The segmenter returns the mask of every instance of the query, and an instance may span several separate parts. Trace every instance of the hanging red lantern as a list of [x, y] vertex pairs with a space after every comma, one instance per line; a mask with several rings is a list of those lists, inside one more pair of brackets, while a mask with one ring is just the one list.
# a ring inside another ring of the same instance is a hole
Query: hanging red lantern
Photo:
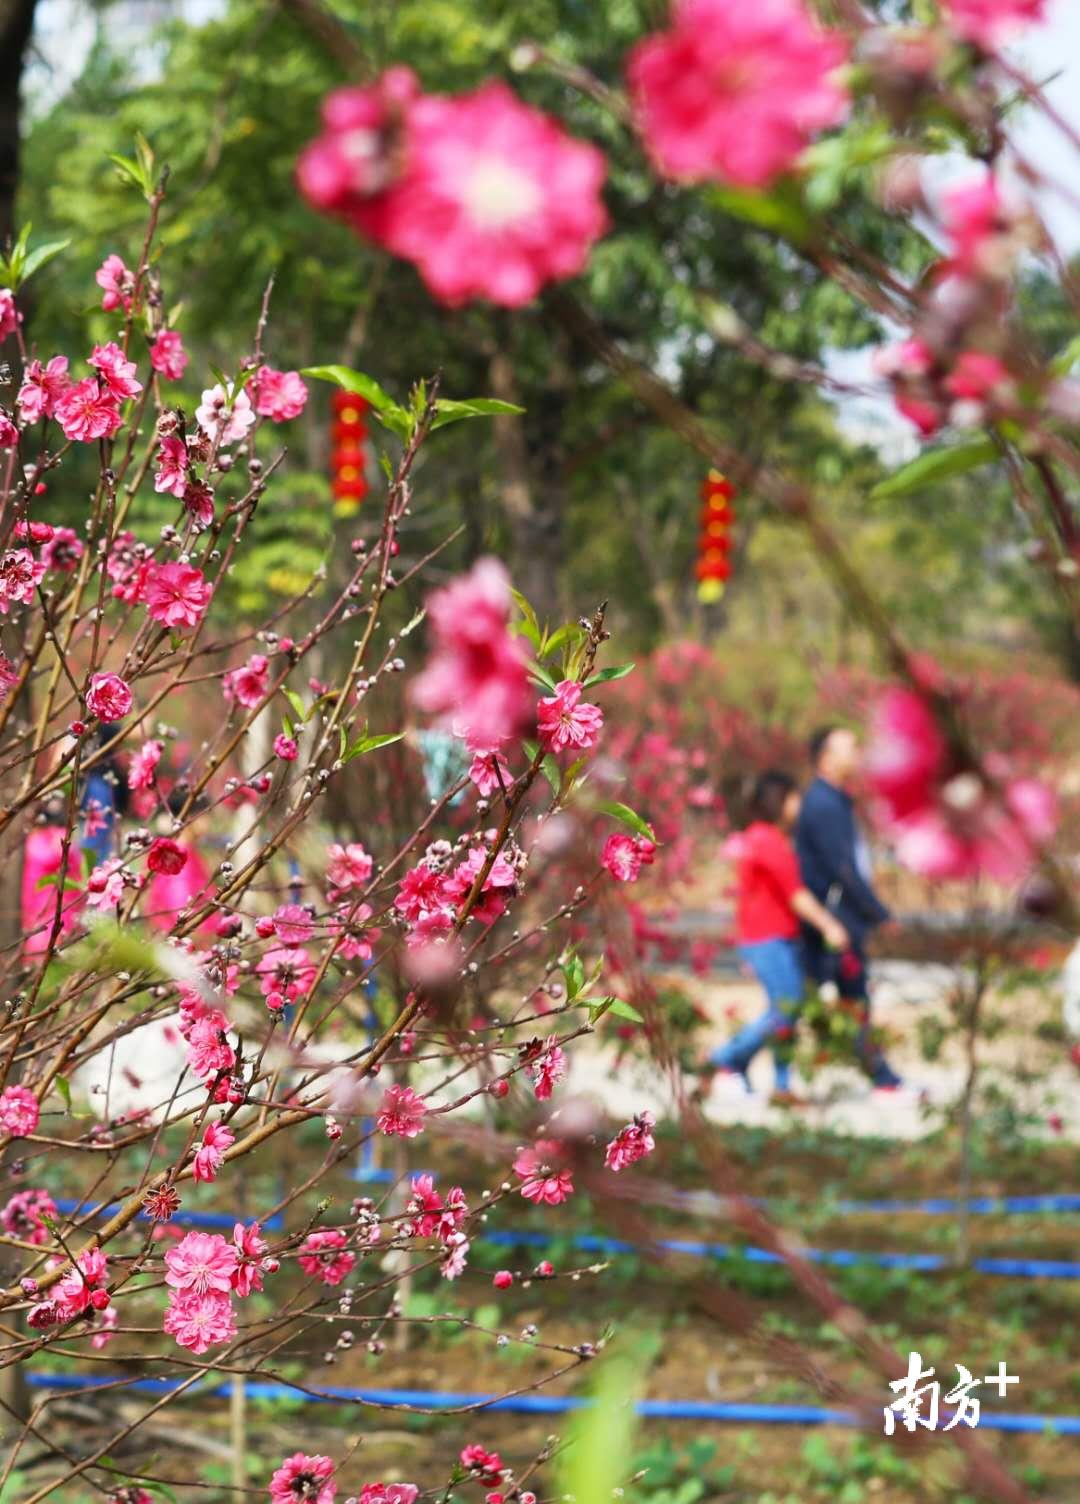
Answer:
[[698, 597], [704, 603], [715, 603], [721, 598], [731, 573], [731, 532], [735, 518], [733, 503], [735, 487], [716, 469], [710, 470], [701, 487], [703, 503], [700, 516], [700, 528], [695, 572], [698, 582]]
[[331, 430], [333, 446], [331, 457], [331, 489], [335, 502], [335, 513], [340, 516], [352, 515], [368, 492], [366, 443], [368, 436], [366, 417], [370, 404], [362, 397], [342, 391], [334, 392], [332, 400], [334, 419]]

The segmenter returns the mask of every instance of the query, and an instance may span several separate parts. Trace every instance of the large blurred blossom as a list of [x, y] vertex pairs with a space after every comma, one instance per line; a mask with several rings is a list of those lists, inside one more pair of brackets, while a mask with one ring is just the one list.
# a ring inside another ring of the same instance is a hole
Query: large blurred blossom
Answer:
[[478, 298], [514, 307], [532, 300], [546, 283], [578, 274], [609, 221], [599, 195], [605, 173], [604, 156], [593, 146], [570, 138], [556, 120], [522, 103], [504, 84], [492, 82], [467, 95], [422, 95], [410, 70], [394, 67], [369, 88], [337, 90], [324, 104], [324, 133], [303, 154], [297, 170], [301, 189], [316, 207], [344, 216], [360, 233], [414, 264], [436, 298], [453, 305]]
[[792, 167], [815, 133], [842, 120], [848, 110], [848, 94], [834, 75], [848, 53], [843, 37], [820, 30], [799, 0], [682, 0], [674, 9], [672, 27], [642, 40], [630, 55], [627, 71], [635, 118], [657, 170], [667, 177], [685, 182], [718, 181], [762, 189]]

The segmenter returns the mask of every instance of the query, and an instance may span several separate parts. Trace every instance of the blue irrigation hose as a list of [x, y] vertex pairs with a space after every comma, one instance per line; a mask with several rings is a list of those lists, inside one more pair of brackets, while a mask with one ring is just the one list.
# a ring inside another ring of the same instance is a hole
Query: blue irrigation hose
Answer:
[[[247, 1380], [244, 1392], [252, 1399], [277, 1400], [287, 1398], [315, 1403], [360, 1403], [390, 1407], [418, 1407], [428, 1410], [448, 1410], [481, 1405], [492, 1411], [540, 1414], [564, 1414], [587, 1408], [591, 1402], [580, 1397], [527, 1394], [507, 1396], [415, 1390], [330, 1387], [312, 1394], [283, 1383]], [[800, 1405], [780, 1405], [681, 1400], [641, 1400], [634, 1406], [637, 1414], [650, 1418], [774, 1424], [859, 1426], [862, 1422], [855, 1412]], [[1063, 1435], [1080, 1435], [1080, 1417], [1015, 1414], [982, 1411], [980, 1428], [1016, 1432], [1044, 1432]], [[29, 1373], [26, 1378], [31, 1388], [77, 1391], [91, 1390], [116, 1383], [117, 1376], [98, 1375], [85, 1378], [77, 1374]], [[126, 1382], [123, 1387], [136, 1391], [159, 1393], [178, 1388], [181, 1381], [143, 1379]], [[200, 1395], [230, 1393], [232, 1381], [199, 1388]]]
[[[825, 1250], [802, 1249], [802, 1256], [813, 1262], [839, 1267], [853, 1267], [870, 1264], [885, 1268], [916, 1270], [926, 1272], [951, 1268], [949, 1262], [943, 1255], [890, 1253], [858, 1250]], [[979, 1272], [1012, 1277], [1080, 1279], [1080, 1263], [1066, 1261], [998, 1258], [984, 1257], [971, 1260], [969, 1267]], [[666, 1250], [696, 1257], [723, 1259], [741, 1257], [752, 1263], [781, 1265], [786, 1262], [780, 1254], [754, 1247], [740, 1248], [734, 1245], [678, 1239], [658, 1240], [658, 1246]], [[565, 1239], [574, 1247], [586, 1252], [617, 1253], [641, 1251], [642, 1245], [592, 1234], [576, 1234]], [[502, 1246], [549, 1246], [557, 1238], [543, 1232], [486, 1230], [481, 1240]]]
[[[991, 1196], [972, 1197], [966, 1202], [966, 1211], [976, 1215], [1014, 1215], [1068, 1212], [1080, 1212], [1080, 1194], [1045, 1194], [1040, 1195], [995, 1197]], [[833, 1209], [840, 1215], [891, 1214], [953, 1215], [965, 1208], [965, 1203], [958, 1198], [941, 1197], [910, 1201], [898, 1200], [840, 1200]]]
[[[894, 1253], [857, 1250], [826, 1250], [810, 1248], [802, 1251], [807, 1260], [834, 1267], [853, 1267], [869, 1264], [884, 1268], [931, 1272], [950, 1268], [949, 1262], [943, 1255]], [[1080, 1263], [1058, 1260], [982, 1257], [973, 1259], [968, 1267], [978, 1272], [1005, 1277], [1080, 1279]], [[657, 1244], [665, 1250], [703, 1258], [726, 1259], [741, 1257], [752, 1263], [783, 1265], [783, 1256], [765, 1249], [681, 1239], [666, 1239]], [[539, 1231], [512, 1231], [490, 1230], [479, 1239], [498, 1246], [548, 1247], [556, 1238]], [[579, 1250], [604, 1254], [638, 1252], [641, 1246], [628, 1241], [591, 1234], [575, 1234], [567, 1240]], [[232, 1229], [237, 1219], [231, 1214], [208, 1211], [179, 1210], [171, 1220], [183, 1226]], [[67, 1214], [88, 1210], [74, 1199], [57, 1200], [57, 1210]], [[284, 1218], [277, 1213], [260, 1224], [267, 1231], [281, 1230]], [[96, 1215], [106, 1215], [118, 1209], [119, 1202], [98, 1207]]]
[[[179, 1225], [197, 1227], [232, 1229], [238, 1219], [235, 1214], [207, 1211], [198, 1211], [179, 1209], [170, 1220]], [[66, 1215], [93, 1213], [94, 1217], [114, 1214], [122, 1204], [118, 1202], [108, 1203], [92, 1209], [76, 1199], [63, 1198], [55, 1201], [56, 1209]], [[283, 1219], [280, 1213], [262, 1220], [261, 1225], [264, 1230], [280, 1230], [283, 1226]]]

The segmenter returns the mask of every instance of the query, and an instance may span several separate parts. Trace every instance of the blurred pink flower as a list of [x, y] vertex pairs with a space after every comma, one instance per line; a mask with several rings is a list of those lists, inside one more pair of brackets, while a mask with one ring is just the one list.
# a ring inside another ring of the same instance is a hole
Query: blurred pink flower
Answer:
[[520, 640], [508, 632], [512, 601], [509, 578], [502, 564], [491, 557], [479, 560], [469, 572], [428, 596], [427, 607], [433, 641], [432, 653], [424, 670], [413, 683], [412, 696], [418, 707], [440, 718], [440, 723], [493, 747], [521, 731], [529, 719], [529, 698], [524, 649]]
[[308, 395], [308, 388], [297, 371], [278, 371], [264, 364], [259, 369], [252, 384], [256, 413], [278, 423], [296, 418], [304, 410]]
[[639, 42], [628, 59], [627, 76], [635, 115], [651, 157], [663, 176], [688, 182], [717, 180], [751, 188], [764, 188], [792, 166], [815, 133], [842, 120], [849, 109], [847, 91], [833, 76], [848, 54], [844, 38], [821, 30], [799, 0], [761, 0], [749, 6], [738, 0], [683, 0], [675, 6], [672, 26]]
[[190, 359], [183, 347], [181, 335], [173, 330], [162, 330], [156, 336], [150, 350], [151, 365], [158, 374], [169, 380], [181, 380]]
[[1045, 0], [942, 0], [943, 6], [953, 30], [962, 37], [978, 44], [989, 52], [1014, 39], [1026, 26], [1044, 20]]

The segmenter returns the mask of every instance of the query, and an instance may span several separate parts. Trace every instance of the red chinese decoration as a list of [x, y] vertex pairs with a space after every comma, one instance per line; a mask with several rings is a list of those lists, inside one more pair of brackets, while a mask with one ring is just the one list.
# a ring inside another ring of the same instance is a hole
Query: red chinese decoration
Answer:
[[370, 404], [362, 397], [342, 391], [334, 392], [332, 400], [334, 419], [332, 428], [331, 489], [336, 504], [335, 511], [338, 515], [348, 515], [356, 511], [369, 489], [366, 473], [366, 443], [368, 434], [365, 416]]
[[735, 492], [732, 485], [718, 470], [710, 470], [702, 485], [701, 492], [703, 500], [696, 569], [699, 599], [705, 603], [714, 603], [721, 598], [731, 573], [730, 551], [731, 547], [731, 531], [736, 517], [732, 503]]

